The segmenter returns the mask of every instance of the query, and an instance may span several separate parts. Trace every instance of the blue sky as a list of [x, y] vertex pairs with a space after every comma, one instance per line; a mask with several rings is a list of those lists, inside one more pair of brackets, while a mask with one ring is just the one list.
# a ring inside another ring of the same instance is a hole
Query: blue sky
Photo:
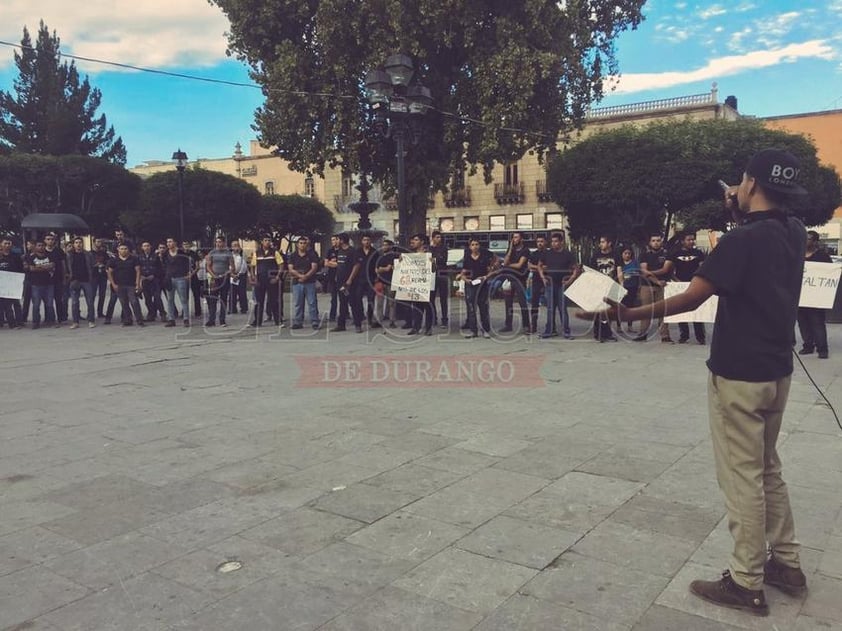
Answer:
[[[741, 113], [762, 117], [842, 108], [842, 0], [785, 1], [779, 0], [730, 0], [726, 2], [704, 2], [651, 0], [643, 7], [646, 18], [638, 30], [623, 33], [616, 44], [621, 74], [601, 105], [614, 105], [710, 91], [712, 82], [718, 82], [720, 101], [730, 94], [737, 96]], [[18, 43], [23, 25], [35, 32], [40, 17], [59, 34], [64, 52], [156, 69], [250, 83], [245, 66], [225, 56], [227, 23], [220, 10], [203, 0], [142, 0], [87, 0], [83, 4], [62, 0], [3, 0], [3, 19], [0, 25], [0, 40]], [[156, 159], [168, 159], [179, 146], [192, 158], [227, 157], [238, 140], [246, 147], [253, 134], [253, 112], [263, 102], [260, 90], [211, 84], [128, 71], [82, 62], [79, 66], [103, 92], [102, 110], [128, 146], [128, 165]], [[0, 88], [10, 90], [15, 73], [11, 48], [0, 46]]]

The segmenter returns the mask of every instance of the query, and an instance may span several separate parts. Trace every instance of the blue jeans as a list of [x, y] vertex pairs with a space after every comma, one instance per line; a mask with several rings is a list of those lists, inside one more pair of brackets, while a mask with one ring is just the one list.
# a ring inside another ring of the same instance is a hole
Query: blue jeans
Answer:
[[72, 318], [73, 322], [78, 324], [81, 316], [80, 311], [80, 294], [84, 291], [87, 310], [87, 318], [88, 322], [95, 322], [96, 316], [94, 309], [94, 294], [93, 283], [89, 282], [85, 282], [71, 281], [69, 285], [71, 300]]
[[316, 287], [315, 282], [310, 282], [306, 283], [297, 283], [292, 286], [294, 310], [293, 321], [294, 326], [303, 324], [304, 317], [305, 299], [307, 303], [311, 324], [315, 326], [319, 324], [319, 317], [316, 293]]
[[42, 302], [44, 303], [45, 319], [45, 323], [54, 323], [56, 320], [56, 315], [53, 304], [55, 297], [55, 287], [52, 283], [42, 286], [31, 284], [32, 320], [34, 325], [39, 325], [41, 321], [40, 310], [40, 306]]
[[547, 320], [544, 335], [551, 335], [556, 331], [555, 318], [556, 309], [560, 312], [563, 335], [570, 336], [570, 329], [569, 318], [564, 291], [562, 286], [556, 286], [552, 283], [545, 285], [545, 298], [547, 306]]
[[189, 320], [189, 308], [188, 297], [189, 281], [185, 278], [175, 278], [170, 280], [170, 286], [166, 290], [168, 319], [175, 322], [175, 296], [178, 295], [184, 320]]

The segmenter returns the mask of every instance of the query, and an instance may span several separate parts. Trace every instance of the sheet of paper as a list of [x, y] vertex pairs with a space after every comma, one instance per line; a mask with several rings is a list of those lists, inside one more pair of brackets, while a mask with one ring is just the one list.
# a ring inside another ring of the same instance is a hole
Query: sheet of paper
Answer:
[[[667, 323], [696, 322], [714, 322], [718, 305], [718, 297], [714, 294], [694, 311], [670, 316], [663, 319]], [[690, 282], [676, 282], [668, 282], [664, 288], [664, 295], [665, 299], [682, 293], [689, 287]]]
[[808, 261], [805, 264], [799, 306], [823, 309], [832, 309], [839, 286], [840, 276], [842, 272], [842, 263], [820, 263]]
[[395, 291], [396, 300], [419, 302], [429, 302], [431, 288], [435, 280], [432, 271], [432, 259], [430, 253], [404, 253], [395, 263], [392, 279], [392, 286]]
[[609, 277], [592, 268], [585, 266], [582, 273], [565, 291], [566, 299], [573, 302], [585, 311], [600, 311], [608, 307], [604, 300], [606, 297], [619, 302], [626, 295], [627, 290]]
[[25, 273], [0, 271], [0, 298], [4, 298], [16, 300], [21, 300], [23, 295], [24, 277]]

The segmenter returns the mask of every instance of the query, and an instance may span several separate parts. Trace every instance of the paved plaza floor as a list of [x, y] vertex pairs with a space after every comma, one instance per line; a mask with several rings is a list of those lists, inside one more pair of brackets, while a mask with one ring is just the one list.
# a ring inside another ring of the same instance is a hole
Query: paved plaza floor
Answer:
[[[399, 331], [331, 334], [308, 330], [244, 329], [245, 316], [230, 316], [228, 329], [99, 326], [93, 329], [0, 330], [2, 401], [0, 439], [0, 629], [50, 631], [284, 631], [290, 630], [429, 631], [591, 630], [842, 629], [842, 434], [800, 367], [796, 367], [780, 445], [809, 583], [809, 593], [798, 599], [767, 588], [771, 617], [759, 618], [706, 604], [687, 592], [692, 578], [715, 579], [726, 565], [731, 545], [715, 475], [706, 414], [706, 346], [624, 342], [600, 344], [592, 340], [584, 322], [574, 322], [575, 339], [461, 339], [458, 313], [451, 332], [410, 338]], [[838, 409], [842, 407], [842, 325], [830, 325], [831, 359], [806, 358], [807, 367]], [[491, 377], [442, 382], [459, 361], [466, 365], [480, 358], [496, 368]], [[421, 379], [405, 381], [393, 368], [406, 359], [429, 362]], [[494, 323], [501, 324], [501, 305], [495, 302]]]

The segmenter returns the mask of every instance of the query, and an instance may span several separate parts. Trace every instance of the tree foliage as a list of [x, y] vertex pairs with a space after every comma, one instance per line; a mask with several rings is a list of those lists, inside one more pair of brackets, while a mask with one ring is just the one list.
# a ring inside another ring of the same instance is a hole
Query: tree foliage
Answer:
[[[207, 242], [220, 232], [232, 236], [246, 233], [255, 225], [261, 205], [261, 195], [255, 187], [234, 176], [199, 168], [185, 170], [183, 177], [184, 223], [186, 239]], [[153, 175], [142, 181], [138, 211], [124, 213], [121, 218], [123, 223], [132, 234], [153, 239], [179, 234], [179, 174], [174, 170]]]
[[328, 235], [332, 233], [334, 225], [334, 218], [332, 212], [320, 202], [314, 199], [298, 195], [267, 195], [262, 198], [260, 211], [257, 220], [256, 228], [247, 235], [258, 240], [262, 234], [270, 234], [275, 239], [295, 235]]
[[91, 86], [87, 76], [81, 79], [74, 63], [61, 62], [60, 42], [55, 32], [51, 35], [42, 20], [34, 47], [28, 30], [24, 27], [20, 53], [15, 52], [15, 62], [19, 73], [14, 82], [14, 93], [0, 91], [0, 145], [20, 152], [47, 155], [71, 155], [96, 156], [117, 164], [126, 164], [126, 150], [121, 138], [115, 136], [113, 126], [108, 126], [105, 114], [96, 114], [101, 104], [101, 92]]
[[556, 200], [567, 212], [572, 236], [595, 238], [605, 232], [644, 243], [649, 232], [663, 227], [666, 211], [673, 211], [679, 220], [696, 228], [724, 229], [727, 218], [721, 206], [722, 192], [716, 180], [737, 184], [749, 159], [758, 150], [769, 147], [784, 148], [798, 156], [802, 164], [800, 180], [811, 194], [790, 209], [809, 225], [819, 225], [827, 222], [840, 202], [839, 178], [833, 169], [819, 164], [814, 145], [804, 136], [768, 129], [756, 120], [741, 119], [737, 121], [712, 120], [706, 121], [681, 120], [655, 123], [645, 127], [627, 126], [594, 134], [554, 158], [548, 171], [548, 185]]
[[423, 231], [428, 197], [433, 191], [447, 188], [452, 172], [482, 166], [488, 179], [493, 163], [516, 160], [530, 149], [541, 153], [555, 146], [557, 139], [580, 125], [589, 104], [602, 98], [604, 77], [617, 71], [613, 43], [620, 31], [639, 24], [643, 0], [607, 0], [602, 2], [533, 0], [506, 2], [483, 0], [210, 0], [224, 11], [231, 23], [229, 51], [250, 64], [253, 78], [263, 86], [267, 101], [256, 113], [256, 127], [262, 144], [272, 147], [297, 170], [323, 173], [326, 165], [338, 165], [350, 172], [368, 172], [388, 190], [394, 188], [395, 145], [373, 137], [369, 109], [363, 93], [365, 75], [396, 51], [412, 55], [420, 79], [432, 92], [436, 109], [426, 115], [419, 143], [408, 151], [407, 177], [411, 224], [403, 231]]
[[121, 167], [102, 159], [76, 155], [48, 156], [15, 152], [7, 155], [0, 155], [0, 228], [15, 232], [19, 230], [21, 220], [30, 213], [44, 212], [73, 213], [85, 219], [93, 233], [109, 233], [118, 222], [119, 215], [134, 208], [140, 188], [140, 178]]

